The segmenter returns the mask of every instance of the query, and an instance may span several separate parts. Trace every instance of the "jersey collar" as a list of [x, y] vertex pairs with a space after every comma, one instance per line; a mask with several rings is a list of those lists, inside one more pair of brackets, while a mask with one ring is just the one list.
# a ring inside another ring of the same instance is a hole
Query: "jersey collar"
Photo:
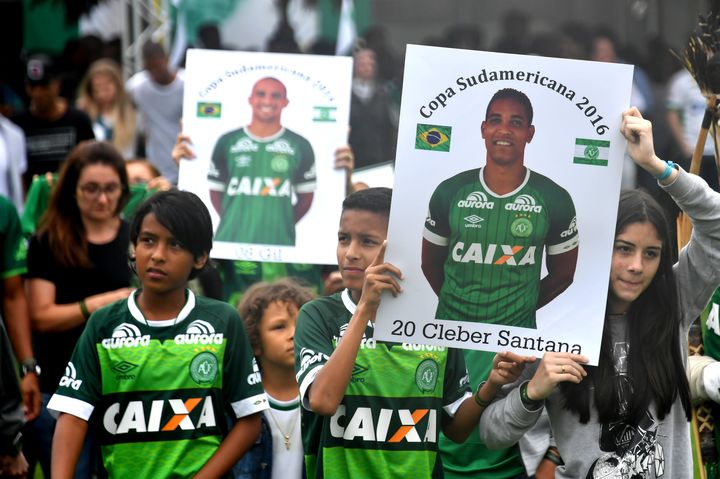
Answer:
[[[354, 315], [357, 309], [357, 306], [352, 299], [349, 289], [342, 290], [341, 297], [342, 301], [348, 312]], [[370, 321], [367, 325], [374, 328], [374, 321]]]
[[128, 308], [132, 316], [139, 322], [148, 326], [155, 327], [166, 327], [181, 323], [190, 313], [194, 309], [196, 301], [194, 293], [188, 289], [187, 291], [187, 299], [186, 303], [179, 313], [177, 317], [172, 319], [156, 321], [152, 320], [146, 320], [136, 303], [135, 298], [139, 290], [136, 290], [128, 297], [127, 302]]
[[282, 136], [286, 131], [284, 127], [281, 127], [279, 131], [269, 136], [265, 137], [259, 137], [252, 134], [249, 130], [249, 125], [244, 128], [244, 133], [250, 138], [255, 141], [260, 142], [269, 142], [274, 140]]
[[483, 168], [479, 168], [479, 180], [484, 189], [493, 196], [497, 198], [505, 198], [510, 197], [514, 195], [522, 189], [527, 183], [529, 179], [531, 173], [530, 169], [526, 167], [526, 173], [525, 177], [521, 183], [517, 188], [510, 192], [503, 195], [499, 195], [492, 191], [484, 181], [483, 172]]

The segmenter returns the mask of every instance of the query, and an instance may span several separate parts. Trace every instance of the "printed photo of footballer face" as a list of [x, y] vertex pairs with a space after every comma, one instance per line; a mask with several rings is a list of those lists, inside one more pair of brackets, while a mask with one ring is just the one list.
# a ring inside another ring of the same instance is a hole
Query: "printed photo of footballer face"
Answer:
[[296, 241], [295, 225], [309, 210], [312, 204], [316, 185], [315, 156], [310, 142], [304, 137], [284, 127], [281, 122], [282, 112], [289, 103], [286, 86], [275, 77], [264, 77], [255, 82], [248, 98], [251, 109], [251, 119], [247, 126], [227, 132], [218, 139], [213, 150], [207, 175], [212, 205], [220, 216], [220, 222], [215, 235], [215, 241], [273, 245], [294, 246]]
[[[573, 281], [578, 255], [579, 237], [576, 225], [575, 206], [569, 193], [557, 183], [525, 166], [525, 149], [537, 133], [533, 121], [533, 107], [527, 95], [517, 89], [505, 88], [496, 92], [487, 105], [485, 118], [479, 127], [487, 150], [484, 166], [462, 172], [441, 182], [432, 194], [423, 234], [421, 267], [425, 277], [438, 298], [437, 319], [468, 321], [536, 329], [536, 312], [568, 288]], [[543, 259], [548, 274], [542, 276]]]

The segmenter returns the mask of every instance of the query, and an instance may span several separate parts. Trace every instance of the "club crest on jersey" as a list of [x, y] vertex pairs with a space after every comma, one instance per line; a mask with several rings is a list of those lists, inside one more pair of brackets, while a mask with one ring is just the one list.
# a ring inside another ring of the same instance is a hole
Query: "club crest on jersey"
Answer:
[[229, 149], [229, 153], [236, 153], [257, 152], [259, 147], [254, 141], [248, 138], [242, 138], [233, 144]]
[[532, 212], [537, 213], [542, 213], [542, 206], [536, 204], [535, 198], [530, 195], [526, 194], [521, 194], [511, 203], [505, 204], [505, 210], [512, 211]]
[[223, 344], [223, 333], [216, 333], [214, 327], [209, 322], [202, 320], [195, 320], [188, 325], [185, 333], [178, 334], [174, 338], [175, 344], [198, 344], [205, 345], [210, 344], [219, 345]]
[[203, 351], [195, 356], [190, 363], [190, 376], [197, 384], [206, 384], [213, 383], [218, 373], [218, 361], [215, 355], [207, 351]]
[[150, 335], [143, 335], [137, 325], [129, 323], [123, 323], [113, 329], [112, 338], [106, 338], [101, 341], [101, 345], [106, 349], [132, 348], [148, 346], [150, 341]]
[[523, 217], [518, 217], [511, 223], [510, 227], [510, 231], [513, 236], [520, 238], [527, 238], [532, 234], [533, 230], [533, 225], [531, 221], [527, 218]]
[[415, 376], [416, 385], [421, 392], [425, 393], [432, 392], [435, 388], [437, 383], [439, 370], [438, 365], [435, 359], [431, 357], [428, 357], [419, 363], [416, 369]]
[[77, 379], [77, 374], [76, 369], [72, 362], [68, 362], [68, 363], [65, 369], [65, 375], [61, 377], [59, 384], [60, 387], [69, 387], [77, 391], [80, 387], [83, 381], [81, 379]]
[[291, 194], [291, 184], [288, 179], [282, 180], [281, 178], [261, 177], [250, 177], [245, 176], [241, 177], [232, 177], [228, 183], [226, 190], [226, 195], [234, 196], [289, 197]]
[[[359, 407], [350, 415], [345, 404], [341, 404], [330, 420], [330, 432], [333, 437], [349, 441], [357, 440], [379, 442], [398, 443], [405, 441], [409, 443], [419, 443], [424, 442], [437, 443], [437, 410], [421, 408], [413, 410], [405, 409], [385, 409], [374, 410], [369, 407]], [[397, 423], [399, 419], [400, 426], [396, 428], [390, 429], [391, 421]]]
[[458, 201], [457, 206], [461, 208], [465, 208], [484, 209], [492, 210], [494, 207], [494, 202], [488, 201], [487, 196], [485, 193], [478, 191], [474, 191], [467, 196], [465, 200]]
[[289, 161], [287, 156], [283, 155], [276, 155], [271, 159], [270, 164], [271, 168], [276, 172], [281, 173], [286, 173], [289, 169]]
[[487, 244], [483, 249], [483, 245], [479, 243], [471, 243], [467, 245], [463, 242], [459, 242], [452, 248], [452, 259], [457, 262], [462, 263], [492, 264], [496, 265], [519, 266], [531, 265], [535, 264], [535, 258], [536, 246], [530, 246], [526, 248], [522, 246]]

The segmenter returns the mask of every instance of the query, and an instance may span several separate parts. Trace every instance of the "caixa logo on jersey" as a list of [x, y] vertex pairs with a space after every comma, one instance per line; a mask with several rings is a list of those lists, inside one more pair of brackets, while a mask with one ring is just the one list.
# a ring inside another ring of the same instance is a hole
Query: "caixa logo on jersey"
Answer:
[[222, 345], [224, 337], [222, 333], [216, 333], [214, 327], [209, 322], [202, 320], [195, 320], [188, 325], [185, 333], [178, 334], [174, 338], [175, 344], [209, 345], [207, 344]]
[[466, 208], [485, 209], [492, 210], [494, 207], [494, 202], [488, 201], [487, 196], [484, 192], [474, 191], [467, 196], [465, 200], [458, 201], [457, 206], [460, 208]]
[[375, 410], [368, 407], [359, 407], [350, 414], [345, 405], [340, 405], [330, 421], [330, 432], [333, 437], [347, 441], [356, 441], [354, 440], [394, 443], [419, 443], [426, 442], [437, 443], [437, 410], [425, 408], [411, 409], [388, 409], [384, 408]]
[[83, 382], [81, 379], [77, 379], [77, 374], [76, 369], [72, 362], [68, 362], [68, 364], [65, 369], [65, 375], [61, 377], [59, 384], [60, 387], [68, 387], [78, 391]]
[[101, 341], [102, 346], [107, 349], [131, 348], [148, 346], [150, 341], [150, 335], [142, 335], [141, 331], [136, 325], [128, 323], [124, 323], [114, 328], [111, 338], [106, 338]]
[[182, 431], [190, 431], [206, 427], [209, 428], [216, 427], [216, 420], [212, 397], [207, 396], [203, 397], [193, 397], [185, 399], [160, 399], [149, 401], [129, 401], [123, 404], [119, 402], [112, 403], [105, 411], [103, 417], [104, 430], [113, 435], [119, 435], [133, 433], [144, 433]]

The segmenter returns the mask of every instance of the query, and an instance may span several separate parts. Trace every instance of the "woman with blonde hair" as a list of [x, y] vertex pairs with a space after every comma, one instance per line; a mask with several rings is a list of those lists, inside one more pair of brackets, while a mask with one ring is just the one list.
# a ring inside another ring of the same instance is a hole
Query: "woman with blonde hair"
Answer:
[[89, 115], [93, 123], [93, 129], [97, 139], [111, 142], [121, 153], [125, 159], [135, 157], [137, 139], [136, 116], [135, 110], [125, 90], [120, 67], [111, 59], [101, 59], [92, 63], [80, 86], [77, 107]]

